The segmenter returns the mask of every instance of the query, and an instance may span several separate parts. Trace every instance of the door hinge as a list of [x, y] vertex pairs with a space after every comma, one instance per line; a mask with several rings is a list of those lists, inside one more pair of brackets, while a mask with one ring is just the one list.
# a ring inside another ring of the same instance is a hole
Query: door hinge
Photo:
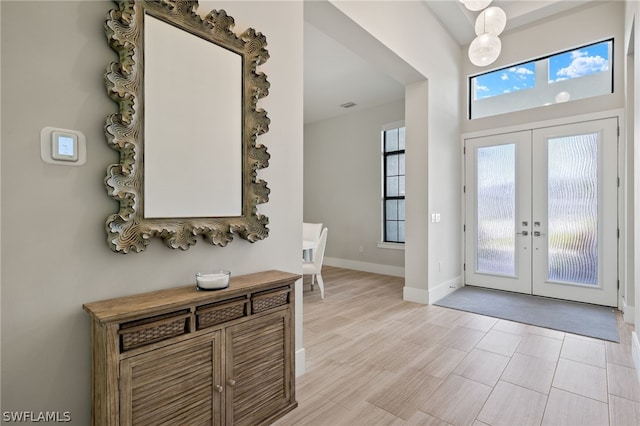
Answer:
[[618, 124], [617, 129], [617, 135], [619, 138], [620, 134], [620, 127]]
[[466, 185], [463, 185], [463, 193], [466, 193]]
[[617, 280], [617, 288], [619, 291], [620, 287], [620, 280]]
[[620, 177], [618, 177], [617, 180], [617, 186], [620, 187]]
[[466, 271], [466, 263], [463, 263], [463, 271]]
[[463, 147], [463, 155], [466, 155], [466, 147]]
[[617, 232], [617, 237], [619, 240], [620, 236], [620, 230], [618, 227]]
[[466, 224], [463, 224], [463, 232], [466, 232]]

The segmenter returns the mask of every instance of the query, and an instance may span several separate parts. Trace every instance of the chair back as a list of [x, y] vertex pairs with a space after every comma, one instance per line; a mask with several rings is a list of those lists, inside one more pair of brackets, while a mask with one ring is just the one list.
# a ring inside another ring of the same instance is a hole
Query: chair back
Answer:
[[321, 232], [319, 241], [317, 247], [314, 251], [314, 257], [313, 261], [314, 265], [314, 269], [316, 270], [316, 273], [320, 273], [322, 267], [325, 249], [327, 240], [328, 228], [325, 227]]
[[321, 223], [303, 223], [303, 240], [318, 241], [321, 233], [323, 224]]

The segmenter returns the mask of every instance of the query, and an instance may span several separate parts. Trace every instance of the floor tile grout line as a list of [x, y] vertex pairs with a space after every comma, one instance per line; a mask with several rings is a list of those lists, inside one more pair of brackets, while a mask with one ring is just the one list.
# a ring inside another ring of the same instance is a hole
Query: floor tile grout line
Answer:
[[606, 351], [606, 346], [605, 349], [605, 375], [606, 379], [607, 401], [607, 414], [609, 425], [613, 424], [612, 423], [611, 414], [611, 401], [610, 384], [610, 372], [608, 366]]
[[[560, 391], [568, 393], [597, 402], [602, 404], [609, 405], [609, 403], [598, 399], [594, 398], [578, 393], [565, 389], [553, 386], [552, 385], [551, 389], [556, 389]], [[608, 398], [610, 394], [607, 394]], [[618, 397], [615, 395], [614, 395], [614, 396]]]
[[545, 403], [545, 407], [543, 412], [543, 416], [541, 422], [542, 425], [547, 414], [547, 409], [549, 405], [549, 401], [551, 396], [551, 393], [554, 388], [554, 383], [556, 376], [559, 364], [559, 360], [564, 346], [564, 340], [563, 338], [562, 342], [558, 356], [558, 359], [555, 361], [554, 370], [551, 381], [548, 394]]

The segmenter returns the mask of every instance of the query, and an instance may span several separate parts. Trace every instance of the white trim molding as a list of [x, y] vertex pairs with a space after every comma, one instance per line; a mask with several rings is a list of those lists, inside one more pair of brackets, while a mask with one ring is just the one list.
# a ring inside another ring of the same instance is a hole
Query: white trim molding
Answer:
[[404, 250], [404, 243], [400, 243], [382, 242], [382, 241], [377, 243], [377, 248], [396, 250]]
[[597, 120], [607, 118], [618, 118], [621, 124], [624, 117], [624, 108], [610, 110], [576, 115], [528, 123], [498, 128], [466, 132], [461, 135], [461, 139], [463, 144], [465, 139], [487, 136], [491, 136], [499, 134], [516, 132], [526, 130], [562, 125], [581, 122]]
[[400, 277], [404, 277], [405, 275], [404, 267], [398, 266], [388, 265], [344, 259], [325, 257], [323, 262], [325, 265], [344, 268], [361, 271]]
[[295, 377], [299, 377], [305, 374], [306, 370], [306, 350], [307, 349], [303, 348], [298, 350], [295, 353]]
[[623, 297], [621, 302], [623, 317], [624, 322], [630, 324], [635, 324], [635, 307], [632, 305], [628, 305], [627, 302], [626, 298]]
[[460, 275], [456, 277], [427, 290], [418, 288], [405, 286], [403, 289], [403, 300], [423, 304], [433, 304], [457, 289], [463, 287], [462, 281], [462, 277]]
[[453, 279], [445, 282], [433, 288], [429, 288], [429, 304], [433, 304], [435, 303], [447, 295], [453, 292], [457, 289], [463, 286], [462, 281], [462, 276], [460, 275]]
[[429, 292], [428, 290], [405, 286], [403, 289], [403, 300], [406, 301], [428, 305], [429, 303]]
[[640, 382], [640, 341], [637, 332], [633, 330], [632, 335], [632, 357], [635, 368], [638, 381]]

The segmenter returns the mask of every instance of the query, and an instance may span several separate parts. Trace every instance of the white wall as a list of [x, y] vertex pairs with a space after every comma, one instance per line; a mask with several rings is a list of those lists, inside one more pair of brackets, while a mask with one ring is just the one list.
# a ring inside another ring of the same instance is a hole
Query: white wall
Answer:
[[[405, 255], [405, 299], [425, 303], [430, 303], [430, 292], [459, 279], [460, 268], [460, 203], [459, 124], [460, 48], [421, 1], [330, 1], [334, 6], [377, 41], [388, 49], [408, 67], [416, 71], [422, 78], [397, 79], [406, 85], [407, 148], [406, 203], [407, 213]], [[429, 223], [430, 214], [441, 213], [442, 222], [434, 224]]]
[[[625, 9], [625, 55], [632, 47], [634, 55], [626, 57], [633, 62], [625, 67], [633, 75], [627, 76], [627, 80], [632, 79], [634, 83], [633, 92], [628, 92], [627, 107], [636, 112], [640, 110], [640, 56], [637, 51], [640, 47], [640, 34], [638, 23], [640, 16], [640, 3], [636, 1], [627, 1]], [[630, 128], [628, 144], [633, 144], [634, 157], [633, 161], [634, 175], [634, 205], [632, 218], [634, 225], [633, 258], [627, 259], [636, 265], [640, 265], [640, 195], [638, 191], [640, 187], [640, 142], [640, 119], [636, 116], [626, 116], [633, 122], [626, 128]], [[637, 318], [632, 336], [632, 355], [637, 374], [640, 381], [640, 341], [638, 335]], [[637, 285], [639, 268], [635, 267], [633, 279], [634, 291], [634, 307], [640, 307], [640, 292]]]
[[[159, 241], [153, 241], [144, 253], [123, 255], [109, 251], [103, 226], [108, 215], [117, 211], [117, 203], [108, 198], [103, 182], [108, 165], [118, 162], [117, 153], [106, 146], [103, 130], [106, 116], [116, 111], [116, 104], [107, 97], [103, 79], [108, 63], [116, 60], [116, 54], [108, 47], [103, 27], [111, 2], [46, 1], [36, 2], [1, 1], [2, 100], [2, 224], [2, 309], [2, 411], [71, 411], [72, 424], [87, 426], [90, 412], [90, 333], [88, 316], [82, 309], [82, 303], [192, 283], [196, 271], [216, 266], [227, 268], [237, 275], [269, 269], [277, 269], [299, 273], [302, 212], [302, 4], [298, 2], [201, 2], [201, 9], [224, 8], [235, 20], [238, 34], [250, 26], [266, 35], [270, 59], [261, 68], [271, 83], [270, 95], [259, 102], [272, 120], [270, 131], [259, 139], [271, 152], [270, 166], [257, 175], [268, 182], [271, 192], [269, 204], [259, 205], [259, 212], [269, 217], [270, 237], [253, 245], [238, 238], [222, 249], [200, 241], [186, 252], [168, 249]], [[88, 162], [80, 168], [46, 164], [40, 159], [39, 132], [45, 125], [80, 130], [87, 136]], [[301, 309], [297, 310], [297, 328], [301, 331]], [[301, 336], [298, 332], [296, 346], [301, 349]]]
[[624, 224], [626, 228], [623, 238], [626, 255], [625, 263], [620, 264], [622, 269], [620, 275], [623, 279], [622, 296], [622, 306], [625, 322], [635, 324], [635, 246], [635, 234], [636, 230], [635, 219], [635, 169], [635, 143], [636, 135], [635, 128], [638, 124], [635, 119], [636, 87], [637, 83], [635, 62], [637, 61], [635, 52], [636, 46], [635, 42], [634, 19], [633, 14], [629, 14], [628, 7], [625, 8], [624, 42], [622, 48], [625, 61], [623, 66], [624, 76], [625, 107], [624, 132], [624, 161], [626, 168], [624, 183], [624, 204], [627, 209], [626, 220]]
[[385, 249], [377, 246], [381, 239], [381, 188], [382, 180], [381, 157], [381, 131], [383, 125], [404, 120], [404, 102], [401, 101], [353, 112], [342, 116], [305, 125], [304, 130], [304, 221], [309, 222], [321, 222], [329, 228], [325, 259], [325, 263], [365, 268], [375, 264], [388, 273], [404, 269], [404, 251]]
[[[2, 270], [2, 258], [1, 253], [2, 241], [1, 236], [2, 232], [2, 228], [0, 225], [0, 271]], [[2, 180], [1, 177], [2, 164], [1, 159], [1, 148], [0, 151], [0, 189]], [[2, 112], [1, 114], [2, 106], [2, 102], [0, 102], [0, 136], [2, 129], [1, 122]], [[2, 201], [1, 189], [0, 192], [0, 224], [1, 222]], [[0, 54], [0, 82], [2, 81], [1, 79], [2, 60]], [[0, 313], [0, 340], [1, 340], [2, 318]], [[1, 341], [0, 343], [0, 366], [2, 365], [1, 346]], [[0, 405], [2, 400], [2, 388], [0, 384]], [[1, 271], [0, 273], [0, 289], [2, 288], [2, 277]], [[2, 93], [2, 84], [0, 84], [0, 100]], [[0, 32], [0, 47], [2, 44], [1, 30]], [[0, 307], [2, 302], [1, 293], [1, 289], [0, 292]], [[1, 21], [1, 12], [2, 8], [0, 6], [0, 23]], [[0, 370], [0, 382], [1, 384], [1, 368]]]

